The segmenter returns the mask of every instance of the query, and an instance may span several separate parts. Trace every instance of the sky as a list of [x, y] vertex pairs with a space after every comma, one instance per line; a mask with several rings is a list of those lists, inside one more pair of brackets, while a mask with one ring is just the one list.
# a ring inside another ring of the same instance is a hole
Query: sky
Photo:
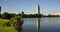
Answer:
[[57, 11], [60, 11], [60, 0], [0, 0], [0, 6], [2, 7], [1, 12], [2, 13], [6, 12], [11, 13], [21, 13], [22, 11], [26, 14], [35, 14], [36, 12], [36, 7], [38, 2], [40, 6], [40, 13], [42, 14], [46, 14]]

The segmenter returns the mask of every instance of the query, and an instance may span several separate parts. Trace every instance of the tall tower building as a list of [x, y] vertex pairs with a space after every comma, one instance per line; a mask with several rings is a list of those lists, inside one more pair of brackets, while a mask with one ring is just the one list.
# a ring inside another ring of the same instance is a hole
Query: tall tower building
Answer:
[[39, 4], [37, 4], [36, 9], [36, 14], [38, 14], [39, 16], [40, 12], [40, 8]]
[[0, 7], [0, 19], [1, 17], [1, 5]]
[[0, 15], [1, 13], [1, 5], [0, 7]]
[[37, 32], [39, 32], [40, 28], [40, 17], [39, 19], [40, 11], [40, 7], [38, 3], [36, 9], [36, 14], [38, 14], [38, 18], [36, 18], [36, 24]]

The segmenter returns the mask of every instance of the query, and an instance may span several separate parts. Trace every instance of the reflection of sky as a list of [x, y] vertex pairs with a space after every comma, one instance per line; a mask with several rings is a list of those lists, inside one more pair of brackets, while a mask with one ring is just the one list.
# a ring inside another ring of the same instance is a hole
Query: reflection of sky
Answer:
[[24, 25], [23, 23], [24, 31], [25, 32], [36, 32], [36, 24], [35, 20], [37, 19], [33, 18], [25, 18], [23, 19], [24, 21]]
[[60, 18], [41, 18], [40, 21], [41, 19], [40, 26], [41, 32], [53, 32], [51, 31], [56, 32], [60, 31]]
[[[51, 31], [56, 32], [60, 31], [60, 18], [54, 17], [56, 18], [40, 18], [40, 32], [47, 32]], [[29, 30], [30, 31], [35, 30], [36, 32], [36, 18], [24, 18], [24, 22], [23, 26], [25, 31]]]
[[36, 23], [35, 22], [35, 18], [24, 18], [24, 25], [35, 25]]
[[60, 18], [43, 18], [41, 23], [44, 24], [60, 24]]

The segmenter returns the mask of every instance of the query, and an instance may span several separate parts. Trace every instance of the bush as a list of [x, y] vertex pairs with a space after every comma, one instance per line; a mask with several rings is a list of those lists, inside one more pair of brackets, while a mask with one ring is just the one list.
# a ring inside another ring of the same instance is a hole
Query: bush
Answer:
[[13, 21], [17, 21], [21, 19], [23, 17], [19, 16], [14, 16], [13, 19]]

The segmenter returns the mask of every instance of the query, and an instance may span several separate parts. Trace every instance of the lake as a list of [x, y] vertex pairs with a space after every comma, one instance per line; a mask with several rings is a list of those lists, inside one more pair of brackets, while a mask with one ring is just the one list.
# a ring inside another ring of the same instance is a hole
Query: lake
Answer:
[[38, 32], [60, 32], [60, 17], [53, 17], [49, 18], [23, 18], [24, 22], [23, 26], [24, 30], [23, 28], [24, 32], [37, 32], [37, 25], [35, 24], [39, 21], [36, 19], [39, 19], [40, 23], [39, 27], [40, 25], [40, 28]]

